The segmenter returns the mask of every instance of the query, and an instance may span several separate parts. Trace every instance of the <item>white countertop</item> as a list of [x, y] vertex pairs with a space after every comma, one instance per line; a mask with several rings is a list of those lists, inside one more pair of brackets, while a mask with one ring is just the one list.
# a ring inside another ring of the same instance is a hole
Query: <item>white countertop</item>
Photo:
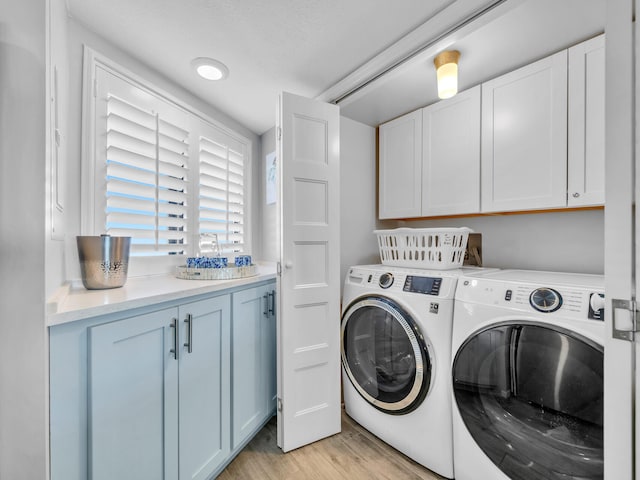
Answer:
[[114, 313], [155, 304], [228, 289], [276, 278], [276, 271], [275, 264], [261, 263], [258, 267], [258, 275], [244, 278], [229, 280], [189, 280], [179, 279], [171, 275], [164, 275], [129, 278], [123, 287], [103, 290], [86, 290], [81, 283], [77, 284], [65, 285], [47, 302], [47, 326], [53, 326], [106, 314]]

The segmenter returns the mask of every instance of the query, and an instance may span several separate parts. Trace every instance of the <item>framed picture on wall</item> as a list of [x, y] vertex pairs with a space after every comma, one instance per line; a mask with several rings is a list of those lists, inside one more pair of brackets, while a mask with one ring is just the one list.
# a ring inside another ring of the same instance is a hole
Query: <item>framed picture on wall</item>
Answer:
[[267, 205], [276, 203], [277, 194], [276, 189], [276, 153], [275, 151], [266, 155], [266, 189], [265, 187], [266, 195], [266, 203]]

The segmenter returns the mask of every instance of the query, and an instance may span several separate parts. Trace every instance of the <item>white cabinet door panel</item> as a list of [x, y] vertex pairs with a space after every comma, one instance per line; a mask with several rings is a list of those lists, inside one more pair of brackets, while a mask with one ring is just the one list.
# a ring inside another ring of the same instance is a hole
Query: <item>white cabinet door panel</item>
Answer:
[[491, 212], [562, 207], [566, 205], [567, 119], [567, 52], [564, 51], [482, 84], [482, 211]]
[[423, 109], [423, 135], [422, 139], [423, 149], [422, 185], [422, 216], [476, 213], [480, 212], [480, 86], [476, 86], [448, 100], [442, 101]]
[[379, 132], [379, 219], [421, 217], [422, 189], [422, 110], [417, 110], [380, 126]]
[[570, 48], [568, 52], [569, 70], [569, 91], [568, 172], [568, 206], [575, 206], [604, 204], [605, 130], [605, 37], [602, 35]]

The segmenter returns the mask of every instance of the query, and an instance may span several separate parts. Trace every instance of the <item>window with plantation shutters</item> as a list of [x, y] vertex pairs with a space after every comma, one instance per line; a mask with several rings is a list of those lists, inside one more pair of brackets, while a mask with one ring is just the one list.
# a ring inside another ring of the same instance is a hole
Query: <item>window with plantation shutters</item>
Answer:
[[113, 236], [132, 236], [131, 255], [145, 255], [182, 254], [187, 243], [187, 198], [188, 132], [164, 119], [157, 113], [145, 111], [109, 93], [107, 97], [106, 167], [106, 205], [105, 232]]
[[215, 233], [218, 237], [221, 253], [227, 254], [245, 251], [244, 238], [244, 156], [243, 146], [233, 139], [222, 132], [216, 132], [211, 128], [202, 130], [209, 136], [201, 136], [199, 140], [199, 233]]
[[[93, 70], [94, 86], [90, 148], [92, 157], [92, 185], [83, 203], [83, 234], [90, 235], [132, 236], [131, 259], [146, 258], [155, 257], [153, 265], [165, 258], [169, 265], [184, 264], [184, 256], [198, 254], [198, 238], [201, 233], [213, 233], [217, 235], [221, 253], [227, 255], [247, 251], [246, 210], [246, 175], [249, 141], [205, 120], [202, 116], [175, 103], [146, 85], [114, 70], [112, 65], [105, 69], [98, 62]], [[145, 266], [139, 274], [154, 273]]]

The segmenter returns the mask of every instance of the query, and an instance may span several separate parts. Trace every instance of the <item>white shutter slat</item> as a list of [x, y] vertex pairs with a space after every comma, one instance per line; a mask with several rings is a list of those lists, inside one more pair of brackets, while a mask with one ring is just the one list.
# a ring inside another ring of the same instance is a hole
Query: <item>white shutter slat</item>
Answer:
[[187, 182], [179, 178], [177, 178], [170, 176], [162, 175], [158, 177], [158, 182], [160, 187], [163, 188], [174, 190], [178, 192], [185, 193], [187, 189]]
[[157, 255], [178, 254], [183, 253], [186, 247], [186, 244], [180, 243], [165, 243], [156, 245], [150, 244], [134, 244], [132, 241], [131, 249], [137, 253], [143, 255]]
[[161, 148], [159, 150], [159, 158], [160, 162], [171, 165], [180, 167], [187, 170], [188, 161], [189, 159], [188, 152], [184, 153], [177, 153], [173, 151]]
[[159, 137], [159, 147], [164, 150], [168, 152], [173, 152], [182, 155], [187, 155], [188, 153], [189, 144], [181, 140], [170, 137], [160, 134]]
[[166, 136], [174, 138], [182, 141], [188, 139], [189, 135], [189, 131], [172, 123], [161, 117], [159, 120], [158, 127], [161, 134]]
[[187, 204], [187, 195], [184, 193], [171, 190], [166, 190], [162, 189], [158, 191], [158, 197], [160, 202], [170, 202], [178, 204]]
[[155, 170], [155, 158], [139, 154], [111, 145], [107, 147], [107, 160], [116, 162], [148, 170]]
[[158, 206], [159, 213], [167, 215], [175, 215], [180, 216], [186, 218], [188, 217], [188, 206], [183, 204], [171, 203], [161, 202]]
[[226, 210], [226, 202], [223, 200], [219, 200], [212, 198], [204, 197], [200, 197], [200, 209], [205, 210]]
[[223, 188], [219, 189], [211, 187], [201, 184], [200, 187], [200, 196], [202, 197], [224, 201], [226, 206], [227, 201], [226, 199], [227, 195], [226, 193], [226, 189]]
[[149, 171], [131, 167], [115, 163], [108, 163], [107, 168], [107, 177], [114, 178], [124, 179], [128, 181], [140, 183], [151, 186], [155, 185], [156, 175], [154, 171]]
[[107, 231], [107, 233], [113, 236], [128, 236], [132, 237], [132, 247], [135, 239], [155, 239], [155, 231], [151, 230], [147, 230], [131, 229], [119, 227], [117, 228], [112, 228]]
[[226, 178], [226, 171], [224, 168], [214, 165], [206, 163], [200, 163], [200, 175], [205, 175], [210, 177], [219, 178]]
[[108, 114], [114, 114], [143, 126], [154, 129], [156, 124], [156, 117], [153, 113], [135, 106], [130, 103], [115, 96], [109, 94], [107, 97], [107, 110]]
[[127, 197], [123, 197], [114, 195], [107, 196], [107, 209], [110, 210], [115, 209], [139, 211], [154, 212], [155, 210], [155, 202], [153, 201]]
[[226, 170], [228, 162], [224, 151], [220, 154], [214, 152], [206, 149], [200, 149], [200, 162], [219, 167]]
[[162, 216], [158, 218], [158, 225], [162, 227], [169, 227], [180, 228], [185, 229], [187, 224], [186, 219], [178, 217], [166, 217]]
[[154, 126], [141, 125], [141, 124], [119, 115], [110, 113], [107, 117], [107, 133], [117, 132], [130, 137], [142, 139], [150, 143], [155, 143], [156, 130]]
[[164, 231], [159, 231], [158, 235], [159, 239], [166, 240], [173, 240], [179, 242], [180, 245], [185, 245], [184, 241], [185, 241], [185, 231], [167, 230], [162, 230]]
[[122, 150], [127, 151], [155, 159], [156, 153], [155, 143], [153, 141], [149, 141], [143, 138], [137, 138], [121, 132], [115, 131], [109, 131], [107, 134], [107, 148], [112, 147], [116, 147]]
[[116, 193], [124, 195], [147, 198], [153, 200], [155, 197], [156, 189], [154, 187], [123, 181], [116, 179], [109, 179], [107, 182], [107, 195], [110, 193]]
[[125, 213], [117, 212], [109, 212], [107, 215], [107, 224], [128, 224], [130, 229], [136, 229], [132, 226], [140, 225], [142, 229], [145, 226], [155, 226], [156, 221], [154, 216], [146, 214]]

